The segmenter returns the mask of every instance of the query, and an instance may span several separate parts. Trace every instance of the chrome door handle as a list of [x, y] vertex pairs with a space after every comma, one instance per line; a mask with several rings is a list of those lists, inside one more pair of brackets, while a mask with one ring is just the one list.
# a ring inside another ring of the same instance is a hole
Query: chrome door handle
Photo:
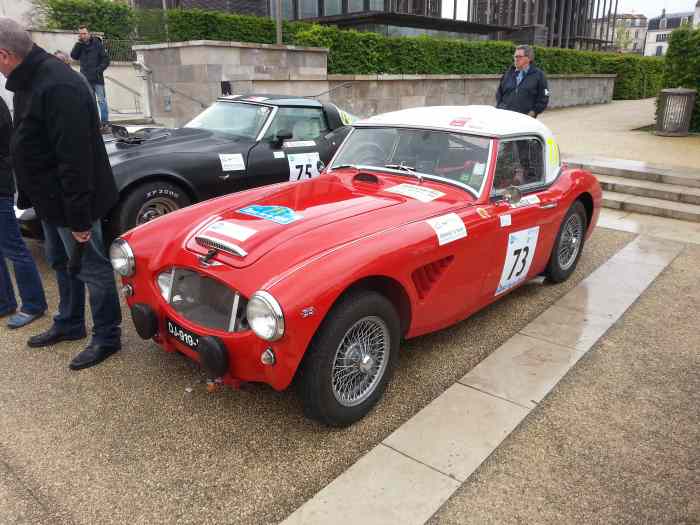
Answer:
[[224, 181], [229, 179], [230, 178], [230, 174], [223, 174], [225, 175], [220, 175], [219, 178]]
[[557, 207], [557, 203], [555, 202], [551, 202], [549, 203], [545, 203], [540, 205], [540, 208], [543, 209], [551, 209]]

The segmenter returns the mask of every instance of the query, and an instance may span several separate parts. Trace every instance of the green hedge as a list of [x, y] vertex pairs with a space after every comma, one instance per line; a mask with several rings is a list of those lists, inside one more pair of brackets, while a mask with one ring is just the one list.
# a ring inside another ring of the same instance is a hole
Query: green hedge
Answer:
[[[295, 44], [330, 48], [327, 71], [334, 74], [499, 74], [512, 64], [512, 57], [515, 47], [514, 43], [499, 41], [465, 41], [424, 36], [416, 37], [386, 37], [379, 34], [340, 30], [333, 27], [316, 25], [304, 30], [297, 32], [293, 40]], [[614, 99], [636, 99], [655, 95], [661, 86], [663, 59], [554, 48], [535, 47], [536, 64], [548, 74], [572, 74], [609, 73], [618, 75], [615, 85]]]
[[697, 89], [695, 107], [691, 123], [691, 131], [700, 131], [700, 29], [683, 28], [673, 31], [669, 40], [669, 45], [666, 57], [663, 78], [663, 86], [667, 88], [683, 87]]
[[[230, 14], [223, 12], [199, 9], [174, 9], [167, 12], [168, 27], [171, 41], [204, 40], [235, 41], [259, 43], [276, 43], [275, 21], [268, 17], [260, 17]], [[310, 24], [299, 22], [283, 22], [283, 42], [292, 43], [294, 34], [301, 30], [310, 28]]]
[[77, 31], [79, 25], [86, 24], [91, 31], [104, 33], [105, 37], [121, 39], [127, 38], [131, 34], [135, 21], [134, 11], [125, 3], [114, 2], [110, 0], [36, 0], [37, 5], [46, 18], [48, 27], [52, 29], [64, 29]]

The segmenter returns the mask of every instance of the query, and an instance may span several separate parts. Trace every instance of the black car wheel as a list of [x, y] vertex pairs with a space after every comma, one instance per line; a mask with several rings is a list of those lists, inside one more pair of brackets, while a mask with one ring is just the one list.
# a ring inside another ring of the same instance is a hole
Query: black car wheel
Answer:
[[177, 185], [163, 181], [153, 181], [138, 185], [123, 198], [113, 213], [110, 228], [115, 236], [138, 225], [143, 224], [168, 213], [190, 205], [191, 201], [188, 195]]
[[398, 358], [400, 331], [399, 318], [391, 302], [380, 293], [364, 291], [349, 295], [338, 303], [327, 316], [307, 351], [301, 366], [298, 385], [306, 416], [331, 426], [347, 426], [365, 416], [381, 396], [392, 374]]
[[551, 253], [549, 262], [545, 271], [545, 276], [549, 282], [558, 283], [565, 281], [575, 270], [583, 248], [587, 226], [587, 217], [585, 209], [581, 201], [576, 201], [567, 212], [563, 220]]

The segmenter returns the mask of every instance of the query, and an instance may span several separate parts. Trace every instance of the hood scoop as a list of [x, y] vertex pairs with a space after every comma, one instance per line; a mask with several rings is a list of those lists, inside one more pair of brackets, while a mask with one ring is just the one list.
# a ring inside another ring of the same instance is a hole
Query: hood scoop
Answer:
[[361, 172], [354, 176], [353, 181], [356, 182], [363, 182], [377, 184], [379, 183], [379, 179], [376, 175], [369, 173]]
[[195, 237], [195, 241], [200, 245], [206, 248], [224, 252], [240, 257], [245, 257], [249, 254], [244, 249], [237, 245], [228, 241], [221, 240], [208, 235], [200, 235]]

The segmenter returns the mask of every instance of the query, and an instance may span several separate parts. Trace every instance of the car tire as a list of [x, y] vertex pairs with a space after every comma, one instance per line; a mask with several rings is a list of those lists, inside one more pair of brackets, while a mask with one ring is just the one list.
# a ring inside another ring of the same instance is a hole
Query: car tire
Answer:
[[586, 211], [581, 201], [577, 200], [568, 210], [563, 220], [556, 238], [545, 273], [547, 281], [553, 283], [559, 283], [567, 280], [575, 270], [583, 249], [587, 227], [587, 216]]
[[191, 204], [191, 200], [186, 192], [178, 185], [164, 181], [157, 180], [140, 184], [129, 191], [119, 203], [112, 214], [109, 223], [109, 229], [113, 238], [138, 225]]
[[[300, 366], [300, 375], [297, 385], [306, 416], [329, 426], [344, 427], [364, 417], [381, 397], [392, 375], [398, 359], [400, 332], [399, 318], [393, 305], [387, 298], [377, 292], [363, 291], [350, 294], [333, 307], [314, 337]], [[375, 352], [366, 352], [368, 342], [377, 348]]]

